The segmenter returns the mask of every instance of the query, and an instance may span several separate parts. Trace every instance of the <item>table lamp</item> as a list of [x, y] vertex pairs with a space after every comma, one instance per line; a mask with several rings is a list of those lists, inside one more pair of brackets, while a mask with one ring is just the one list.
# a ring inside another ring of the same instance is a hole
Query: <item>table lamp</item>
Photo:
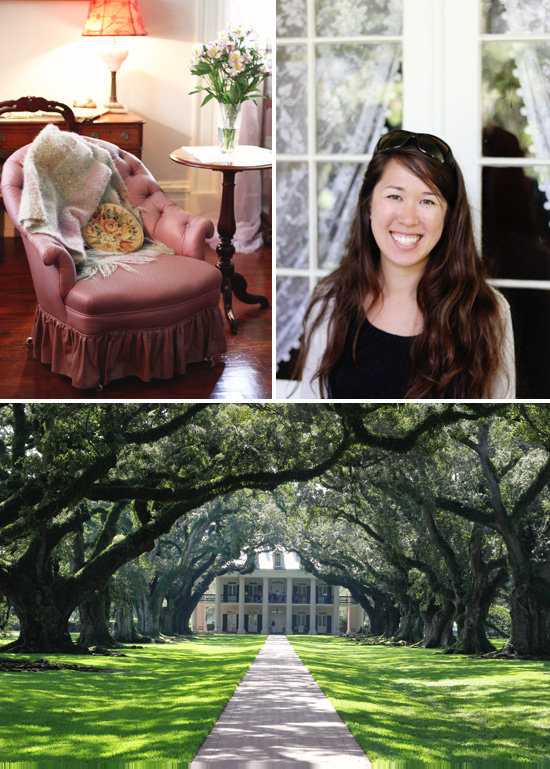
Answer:
[[111, 92], [109, 102], [105, 105], [109, 112], [127, 113], [127, 110], [117, 101], [116, 86], [116, 73], [128, 55], [128, 50], [119, 50], [116, 40], [116, 36], [135, 36], [147, 34], [137, 6], [137, 0], [90, 0], [88, 15], [82, 34], [84, 36], [113, 36], [113, 49], [100, 54], [111, 72]]

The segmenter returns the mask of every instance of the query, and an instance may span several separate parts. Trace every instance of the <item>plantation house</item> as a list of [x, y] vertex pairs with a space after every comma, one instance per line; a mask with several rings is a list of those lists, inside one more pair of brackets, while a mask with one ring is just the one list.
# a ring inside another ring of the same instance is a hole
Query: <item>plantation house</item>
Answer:
[[298, 556], [294, 553], [277, 551], [260, 553], [257, 558], [256, 567], [252, 573], [244, 576], [234, 573], [215, 578], [214, 595], [205, 597], [197, 607], [193, 619], [193, 630], [206, 630], [206, 606], [213, 597], [215, 606], [214, 621], [214, 632], [243, 633], [314, 634], [338, 634], [341, 603], [348, 604], [348, 632], [355, 632], [358, 626], [360, 608], [355, 605], [349, 605], [349, 597], [341, 598], [339, 588], [327, 584], [301, 569]]

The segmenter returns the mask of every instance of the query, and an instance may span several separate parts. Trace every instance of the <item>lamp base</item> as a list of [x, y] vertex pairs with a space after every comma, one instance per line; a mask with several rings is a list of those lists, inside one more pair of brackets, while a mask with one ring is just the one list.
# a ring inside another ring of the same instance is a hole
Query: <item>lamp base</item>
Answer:
[[[111, 94], [110, 92], [109, 102], [104, 105], [108, 110], [109, 112], [122, 113], [127, 113], [127, 109], [120, 103], [119, 103], [117, 98], [116, 79], [116, 70], [112, 70], [111, 73]], [[127, 52], [122, 52], [125, 53], [127, 56]]]
[[117, 102], [110, 101], [104, 105], [107, 108], [108, 112], [125, 114], [129, 112], [123, 105]]

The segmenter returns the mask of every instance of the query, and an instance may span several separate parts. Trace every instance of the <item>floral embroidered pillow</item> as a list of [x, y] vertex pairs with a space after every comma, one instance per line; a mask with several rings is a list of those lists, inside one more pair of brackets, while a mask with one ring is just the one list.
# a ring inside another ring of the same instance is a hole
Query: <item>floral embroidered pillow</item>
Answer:
[[83, 228], [82, 233], [84, 240], [88, 247], [111, 253], [129, 253], [140, 248], [143, 243], [144, 237], [141, 225], [131, 213], [121, 206], [114, 204], [100, 204], [98, 208], [92, 217]]

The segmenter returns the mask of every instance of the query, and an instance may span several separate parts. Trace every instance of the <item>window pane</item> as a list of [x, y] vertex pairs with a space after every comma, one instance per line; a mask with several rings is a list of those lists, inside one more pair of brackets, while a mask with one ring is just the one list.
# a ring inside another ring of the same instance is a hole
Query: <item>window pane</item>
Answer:
[[309, 301], [309, 282], [307, 278], [278, 277], [277, 282], [277, 340], [278, 360], [288, 360], [290, 356], [290, 351], [299, 348], [302, 331], [303, 318]]
[[484, 155], [489, 156], [519, 157], [526, 156], [550, 157], [550, 43], [523, 43], [491, 42], [484, 45], [483, 56], [483, 101]]
[[320, 36], [345, 36], [375, 34], [399, 35], [402, 31], [402, 10], [403, 0], [340, 0], [336, 3], [332, 0], [317, 0], [317, 15], [316, 19], [317, 31]]
[[401, 45], [393, 44], [370, 45], [358, 44], [323, 44], [316, 47], [317, 107], [317, 151], [331, 153], [365, 153], [371, 151], [387, 116], [393, 115], [394, 120], [401, 122]]
[[277, 169], [277, 266], [282, 267], [307, 268], [309, 264], [308, 202], [308, 168], [306, 163], [286, 163], [278, 160]]
[[483, 20], [483, 32], [491, 34], [504, 33], [523, 34], [528, 33], [541, 34], [550, 32], [550, 3], [546, 0], [483, 0], [482, 6]]
[[344, 253], [345, 246], [352, 219], [354, 215], [358, 196], [367, 164], [345, 163], [318, 163], [318, 261], [321, 268], [333, 269], [339, 264]]
[[276, 8], [277, 18], [277, 36], [282, 37], [304, 37], [307, 33], [307, 9], [306, 0], [277, 0]]
[[277, 75], [277, 116], [276, 147], [278, 152], [285, 153], [306, 153], [307, 146], [307, 63], [305, 46], [287, 46], [279, 45], [277, 49], [276, 59]]
[[548, 364], [550, 357], [550, 336], [547, 331], [550, 326], [550, 292], [541, 290], [521, 289], [507, 289], [503, 291], [511, 306], [516, 339], [516, 357], [518, 373], [518, 388], [517, 397], [521, 399], [539, 398], [547, 400], [550, 389], [550, 368]]
[[522, 279], [550, 280], [550, 168], [511, 168], [485, 167], [483, 171], [483, 244], [484, 254], [496, 277]]

